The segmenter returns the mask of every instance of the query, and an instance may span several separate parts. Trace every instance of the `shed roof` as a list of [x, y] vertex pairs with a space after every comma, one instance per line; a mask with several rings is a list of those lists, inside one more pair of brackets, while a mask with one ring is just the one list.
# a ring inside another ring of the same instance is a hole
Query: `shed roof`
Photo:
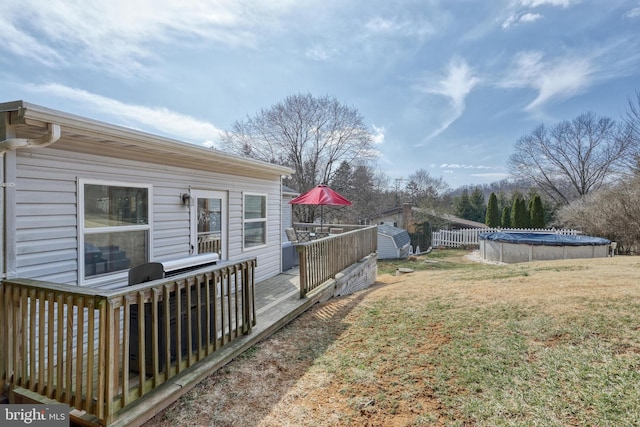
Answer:
[[[430, 209], [419, 208], [412, 205], [411, 210], [412, 213], [424, 214], [438, 218], [450, 223], [463, 226], [469, 228], [486, 228], [486, 224], [458, 217], [450, 214], [440, 213], [434, 210]], [[401, 215], [403, 212], [403, 206], [398, 207], [394, 207], [379, 213], [371, 220], [376, 223], [378, 219], [388, 217], [394, 215]]]
[[377, 226], [378, 228], [378, 233], [388, 237], [392, 238], [397, 248], [401, 248], [410, 243], [410, 237], [407, 231], [403, 229], [386, 224], [381, 224]]
[[224, 173], [234, 175], [260, 178], [292, 174], [293, 170], [287, 167], [251, 159], [247, 159], [217, 150], [189, 143], [62, 112], [22, 101], [0, 103], [0, 113], [9, 114], [8, 123], [15, 126], [16, 138], [36, 138], [46, 133], [48, 124], [52, 122], [61, 126], [61, 138], [50, 148], [90, 154], [98, 154], [116, 158], [135, 160], [143, 160], [147, 162]]
[[282, 185], [282, 189], [283, 195], [292, 196], [297, 196], [301, 194], [296, 190], [292, 188], [285, 185]]

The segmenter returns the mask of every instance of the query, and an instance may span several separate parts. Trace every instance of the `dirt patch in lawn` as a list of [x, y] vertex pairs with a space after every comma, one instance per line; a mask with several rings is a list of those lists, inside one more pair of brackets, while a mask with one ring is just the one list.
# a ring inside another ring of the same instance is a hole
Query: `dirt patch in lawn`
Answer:
[[401, 275], [380, 275], [376, 284], [367, 290], [315, 306], [284, 328], [208, 378], [149, 422], [147, 426], [309, 426], [355, 425], [370, 426], [448, 425], [458, 420], [458, 409], [442, 400], [444, 386], [452, 384], [446, 395], [470, 393], [467, 388], [456, 389], [455, 378], [438, 377], [433, 360], [440, 358], [439, 351], [453, 338], [442, 326], [445, 320], [425, 315], [430, 306], [452, 306], [452, 312], [493, 305], [497, 303], [544, 311], [550, 315], [575, 316], [601, 301], [612, 301], [637, 298], [640, 275], [640, 258], [617, 257], [612, 259], [539, 262], [515, 265], [491, 265], [479, 263], [460, 250], [454, 262], [460, 267], [438, 270], [439, 258], [420, 257], [415, 263], [429, 262], [429, 269]]

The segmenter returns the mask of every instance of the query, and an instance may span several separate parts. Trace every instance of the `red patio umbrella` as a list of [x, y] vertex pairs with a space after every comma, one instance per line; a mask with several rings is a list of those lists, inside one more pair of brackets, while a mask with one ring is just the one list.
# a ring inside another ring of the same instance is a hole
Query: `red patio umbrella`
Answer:
[[320, 205], [321, 209], [321, 228], [323, 224], [323, 205], [344, 206], [349, 206], [353, 204], [341, 195], [324, 184], [320, 184], [309, 191], [291, 200], [289, 203], [292, 204]]

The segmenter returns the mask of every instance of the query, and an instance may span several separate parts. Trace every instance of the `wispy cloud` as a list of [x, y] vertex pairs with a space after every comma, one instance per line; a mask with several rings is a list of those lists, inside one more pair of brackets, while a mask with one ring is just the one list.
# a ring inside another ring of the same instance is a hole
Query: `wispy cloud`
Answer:
[[479, 165], [459, 164], [455, 163], [455, 164], [442, 163], [439, 167], [443, 169], [496, 169], [496, 167]]
[[[355, 16], [345, 22], [329, 20], [322, 21], [322, 16], [302, 29], [306, 37], [299, 37], [302, 43], [312, 40], [304, 50], [305, 57], [318, 62], [333, 61], [340, 61], [341, 66], [346, 63], [360, 66], [374, 62], [377, 67], [383, 68], [390, 65], [396, 65], [396, 59], [403, 57], [406, 51], [412, 51], [437, 31], [430, 21], [431, 15], [427, 18], [420, 16], [398, 16], [378, 15], [367, 19], [360, 16]], [[377, 13], [384, 14], [384, 10]]]
[[425, 92], [431, 94], [439, 95], [447, 98], [450, 106], [450, 110], [440, 127], [430, 134], [426, 139], [430, 139], [442, 133], [463, 114], [465, 107], [465, 100], [474, 87], [480, 83], [480, 79], [463, 59], [459, 58], [455, 58], [449, 62], [445, 76], [438, 80], [436, 84], [425, 84], [419, 89]]
[[521, 6], [533, 8], [543, 6], [553, 6], [567, 8], [573, 4], [579, 3], [583, 0], [521, 0], [520, 2]]
[[521, 23], [527, 23], [534, 22], [544, 17], [540, 14], [536, 13], [527, 12], [518, 15], [514, 14], [510, 15], [504, 22], [501, 27], [506, 30]]
[[[511, 174], [497, 171], [504, 168], [500, 167], [480, 165], [458, 164], [456, 163], [452, 164], [444, 163], [437, 166], [432, 164], [432, 167], [441, 169], [441, 173], [452, 175], [458, 173], [468, 173], [469, 177], [479, 178], [483, 180], [493, 180], [495, 181], [508, 178]], [[470, 172], [473, 170], [485, 171], [487, 172]]]
[[479, 178], [481, 178], [485, 180], [497, 181], [508, 178], [511, 176], [509, 173], [503, 172], [496, 172], [492, 173], [481, 173], [471, 174], [468, 176]]
[[423, 20], [403, 19], [395, 17], [391, 18], [381, 17], [375, 17], [366, 22], [364, 26], [366, 33], [387, 36], [412, 37], [423, 38], [436, 32], [434, 25], [429, 22]]
[[542, 52], [521, 52], [516, 57], [515, 62], [506, 79], [499, 84], [507, 88], [529, 88], [537, 91], [537, 97], [525, 107], [526, 111], [533, 112], [539, 110], [548, 102], [555, 99], [564, 99], [580, 92], [590, 85], [594, 72], [593, 67], [589, 59], [585, 57], [562, 57], [554, 60], [544, 61]]
[[58, 84], [45, 84], [43, 85], [31, 85], [26, 88], [30, 91], [44, 93], [80, 103], [83, 110], [89, 109], [112, 118], [115, 123], [134, 128], [158, 132], [175, 139], [196, 144], [212, 147], [222, 134], [221, 130], [209, 122], [178, 113], [165, 108], [155, 108], [128, 104], [109, 98], [82, 90]]
[[640, 17], [640, 6], [638, 7], [636, 7], [628, 11], [624, 16], [628, 18], [636, 18]]
[[567, 8], [574, 4], [580, 3], [581, 0], [520, 0], [512, 3], [509, 9], [508, 17], [503, 22], [502, 27], [505, 31], [522, 23], [529, 23], [537, 21], [543, 18], [543, 15], [534, 11], [537, 8], [544, 6]]
[[120, 75], [129, 75], [138, 73], [157, 56], [151, 48], [152, 43], [172, 44], [177, 43], [212, 43], [235, 47], [255, 47], [260, 30], [270, 27], [287, 6], [288, 2], [267, 3], [263, 2], [224, 0], [209, 2], [190, 0], [178, 2], [171, 0], [122, 0], [79, 2], [26, 0], [18, 2], [5, 2], [0, 19], [5, 41], [0, 48], [14, 55], [26, 56], [48, 66], [56, 65], [63, 66], [70, 63], [96, 67], [105, 67], [104, 71]]
[[0, 52], [3, 49], [14, 54], [26, 57], [49, 67], [64, 63], [65, 59], [54, 49], [44, 44], [35, 37], [14, 26], [11, 22], [5, 22], [7, 16], [0, 14], [0, 28], [2, 28], [3, 38], [3, 42], [0, 46]]
[[542, 18], [542, 15], [535, 13], [529, 13], [531, 12], [523, 14], [520, 18], [520, 22], [533, 22], [538, 20]]
[[318, 44], [316, 44], [306, 50], [305, 55], [307, 58], [317, 61], [326, 61], [332, 57], [336, 54], [336, 50], [328, 48]]

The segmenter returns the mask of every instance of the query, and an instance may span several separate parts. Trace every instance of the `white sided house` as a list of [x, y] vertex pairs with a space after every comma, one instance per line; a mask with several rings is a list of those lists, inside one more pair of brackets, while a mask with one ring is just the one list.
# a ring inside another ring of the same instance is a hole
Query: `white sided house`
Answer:
[[232, 260], [245, 257], [257, 257], [256, 282], [281, 273], [283, 233], [281, 177], [292, 172], [289, 168], [238, 157], [210, 149], [53, 110], [21, 101], [0, 103], [0, 242], [0, 280], [14, 278], [34, 279], [74, 286], [116, 288], [127, 285], [127, 273], [130, 268], [149, 262], [159, 262], [180, 267], [183, 260]]

